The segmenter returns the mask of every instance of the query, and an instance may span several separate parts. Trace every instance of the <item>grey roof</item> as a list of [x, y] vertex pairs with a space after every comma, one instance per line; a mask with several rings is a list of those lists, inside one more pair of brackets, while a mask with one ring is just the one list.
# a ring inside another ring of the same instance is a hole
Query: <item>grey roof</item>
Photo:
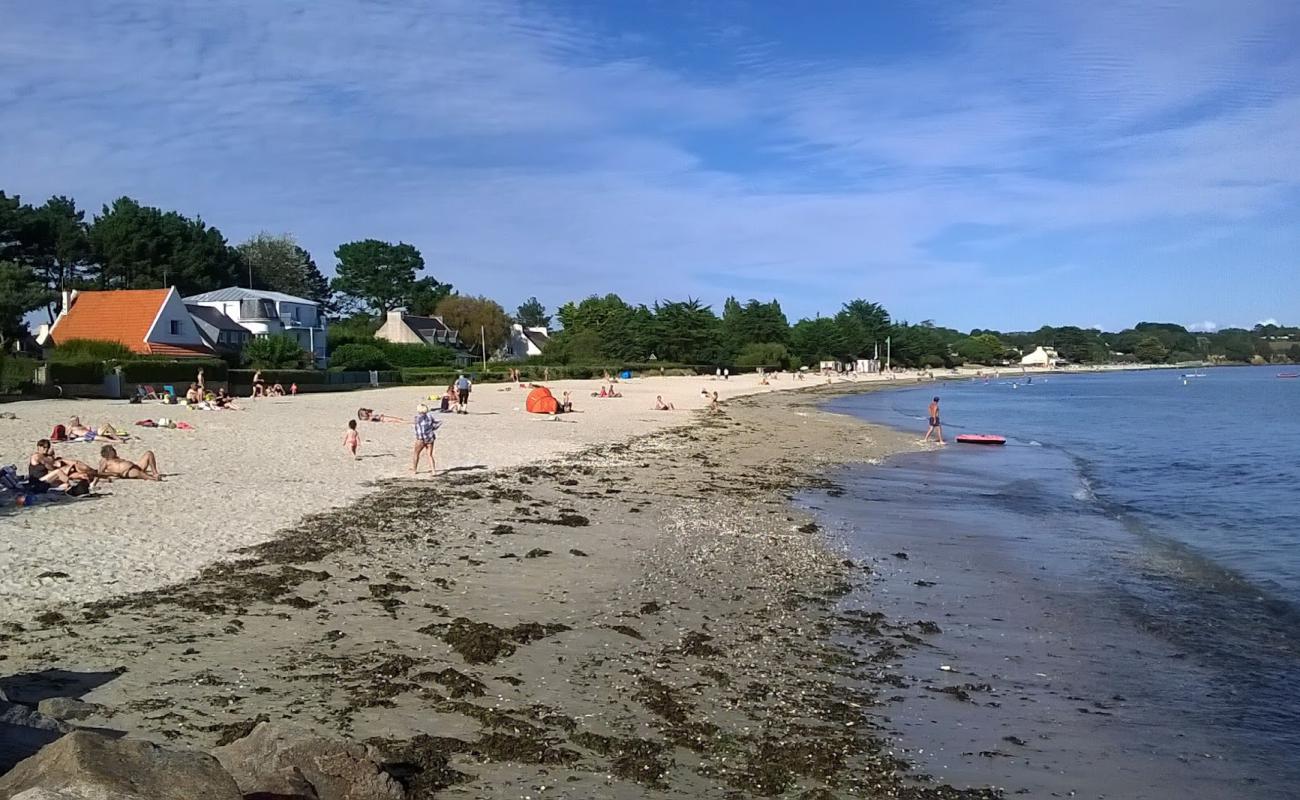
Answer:
[[219, 331], [231, 331], [248, 333], [247, 329], [216, 308], [194, 304], [187, 304], [186, 308], [193, 317]]
[[229, 287], [183, 298], [187, 303], [196, 302], [211, 302], [234, 301], [249, 299], [267, 299], [279, 302], [286, 302], [309, 305], [319, 305], [315, 301], [278, 292], [261, 290], [256, 290], [239, 287]]
[[539, 349], [543, 349], [550, 339], [549, 333], [540, 331], [536, 331], [525, 328], [523, 334], [533, 345]]
[[425, 342], [431, 344], [445, 344], [454, 343], [459, 339], [458, 332], [445, 324], [440, 318], [409, 315], [403, 314], [402, 321]]

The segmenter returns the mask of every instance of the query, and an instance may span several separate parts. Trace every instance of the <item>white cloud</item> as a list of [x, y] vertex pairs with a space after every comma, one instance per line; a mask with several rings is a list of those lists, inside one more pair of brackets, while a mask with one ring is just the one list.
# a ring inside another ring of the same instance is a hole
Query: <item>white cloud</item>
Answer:
[[1209, 320], [1195, 323], [1188, 326], [1188, 331], [1212, 333], [1218, 330], [1220, 326], [1214, 322]]
[[713, 43], [735, 68], [697, 73], [678, 64], [648, 37], [611, 37], [583, 19], [509, 0], [362, 3], [355, 0], [121, 0], [113, 4], [56, 0], [14, 5], [0, 28], [0, 188], [36, 196], [65, 192], [94, 207], [121, 194], [202, 216], [237, 240], [260, 229], [293, 230], [327, 268], [338, 242], [370, 236], [411, 241], [421, 248], [435, 275], [474, 292], [537, 294], [552, 304], [588, 290], [619, 291], [634, 299], [782, 289], [795, 313], [832, 310], [840, 297], [866, 293], [912, 316], [943, 296], [963, 299], [1013, 286], [1042, 291], [1036, 313], [1046, 315], [1089, 278], [1089, 263], [1049, 281], [998, 264], [995, 249], [975, 256], [937, 255], [932, 242], [955, 225], [989, 226], [1005, 249], [1032, 235], [1189, 218], [1231, 223], [1280, 207], [1300, 183], [1300, 73], [1292, 56], [1261, 60], [1281, 40], [1295, 9], [1276, 3], [1086, 6], [997, 3], [946, 20], [956, 45], [943, 53], [871, 64], [798, 59], [733, 27]]
[[1265, 326], [1270, 325], [1277, 326], [1281, 324], [1275, 317], [1270, 317], [1260, 320], [1255, 324]]

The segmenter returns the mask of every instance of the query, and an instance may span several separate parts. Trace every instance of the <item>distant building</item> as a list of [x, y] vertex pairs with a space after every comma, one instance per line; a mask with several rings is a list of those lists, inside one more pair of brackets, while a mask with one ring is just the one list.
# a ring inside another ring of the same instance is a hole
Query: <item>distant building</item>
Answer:
[[73, 291], [66, 297], [62, 311], [49, 331], [44, 344], [60, 344], [75, 340], [88, 340], [119, 343], [137, 354], [179, 358], [210, 357], [215, 353], [207, 343], [174, 287], [166, 289], [96, 291]]
[[1062, 361], [1057, 352], [1054, 348], [1039, 346], [1035, 350], [1021, 358], [1020, 363], [1023, 366], [1040, 366], [1051, 367]]
[[404, 309], [396, 309], [387, 312], [385, 321], [375, 333], [375, 338], [396, 343], [446, 347], [456, 353], [456, 364], [464, 366], [479, 358], [477, 344], [467, 347], [460, 337], [459, 331], [448, 326], [441, 317], [432, 317], [407, 314]]
[[511, 325], [510, 339], [506, 348], [508, 358], [515, 360], [522, 360], [532, 356], [539, 356], [550, 339], [550, 333], [546, 327], [525, 327], [517, 322]]
[[410, 344], [423, 344], [431, 346], [441, 346], [459, 350], [462, 346], [459, 331], [446, 325], [441, 317], [432, 317], [407, 314], [404, 309], [387, 311], [385, 322], [375, 333], [375, 338], [383, 339], [391, 342]]
[[187, 304], [186, 307], [197, 326], [201, 335], [208, 346], [218, 352], [233, 354], [241, 352], [244, 346], [254, 335], [250, 330], [237, 323], [217, 308], [195, 304]]
[[326, 342], [327, 324], [318, 304], [311, 300], [278, 292], [231, 287], [191, 296], [185, 299], [186, 304], [202, 306], [215, 309], [256, 336], [288, 335], [295, 338], [305, 352], [311, 353], [317, 366], [325, 366], [327, 356]]

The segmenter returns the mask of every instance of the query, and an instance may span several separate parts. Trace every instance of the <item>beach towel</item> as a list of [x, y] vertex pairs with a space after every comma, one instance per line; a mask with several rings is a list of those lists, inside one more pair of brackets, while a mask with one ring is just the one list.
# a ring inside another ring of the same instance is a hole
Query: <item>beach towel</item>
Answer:
[[181, 430], [195, 430], [196, 428], [190, 424], [184, 421], [180, 421], [175, 424], [175, 428]]
[[135, 422], [135, 425], [149, 428], [158, 427], [155, 421], [151, 419], [143, 419]]

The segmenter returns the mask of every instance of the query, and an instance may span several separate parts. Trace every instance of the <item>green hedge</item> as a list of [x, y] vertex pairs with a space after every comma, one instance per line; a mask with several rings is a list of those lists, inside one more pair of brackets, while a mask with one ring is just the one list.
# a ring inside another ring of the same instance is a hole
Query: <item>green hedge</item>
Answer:
[[74, 362], [81, 363], [93, 361], [101, 362], [111, 360], [131, 360], [139, 357], [130, 348], [118, 342], [81, 339], [72, 339], [60, 343], [50, 351], [50, 360], [56, 362]]
[[492, 383], [505, 382], [510, 377], [506, 371], [490, 370], [486, 372], [479, 370], [435, 369], [408, 368], [400, 370], [401, 382], [408, 385], [430, 385], [440, 388], [445, 388], [463, 374], [470, 378], [475, 383]]
[[34, 373], [38, 363], [35, 359], [22, 356], [6, 356], [0, 355], [0, 391], [6, 392], [27, 390], [33, 383]]
[[[286, 387], [293, 383], [304, 385], [326, 384], [328, 379], [325, 372], [317, 370], [262, 370], [262, 377], [269, 386], [279, 382]], [[228, 379], [231, 384], [242, 387], [251, 387], [256, 370], [229, 370]]]
[[388, 370], [393, 368], [393, 364], [381, 348], [368, 344], [347, 344], [339, 347], [330, 355], [329, 364], [332, 369], [338, 369], [346, 371], [381, 370]]
[[229, 368], [225, 361], [218, 359], [196, 359], [167, 361], [150, 359], [140, 359], [119, 364], [125, 382], [141, 384], [182, 383], [186, 385], [196, 381], [197, 373], [201, 367], [204, 371], [205, 383], [218, 383], [227, 379]]
[[379, 348], [394, 367], [401, 368], [426, 368], [449, 367], [455, 364], [455, 352], [448, 348], [439, 346], [428, 346], [420, 344], [408, 344], [389, 342], [382, 340], [373, 340], [370, 344]]
[[104, 362], [97, 360], [84, 360], [82, 361], [50, 362], [47, 366], [48, 381], [53, 385], [74, 384], [98, 384], [102, 382], [105, 369]]

